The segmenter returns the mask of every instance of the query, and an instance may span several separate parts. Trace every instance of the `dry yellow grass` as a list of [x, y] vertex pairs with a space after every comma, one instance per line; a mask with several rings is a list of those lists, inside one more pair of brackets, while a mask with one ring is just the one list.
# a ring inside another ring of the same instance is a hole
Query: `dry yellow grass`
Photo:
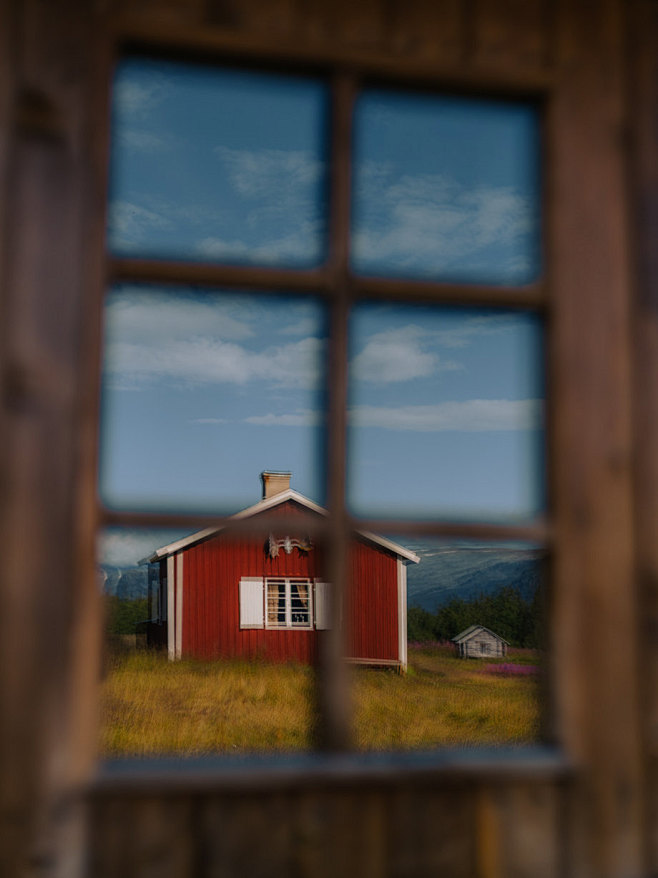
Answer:
[[[305, 666], [239, 662], [168, 662], [160, 655], [135, 653], [116, 660], [106, 676], [102, 691], [100, 748], [102, 756], [171, 754], [192, 755], [207, 753], [305, 749], [311, 746], [313, 671]], [[483, 673], [482, 662], [460, 660], [440, 651], [411, 650], [409, 675], [401, 676], [385, 671], [358, 669], [354, 671], [355, 740], [360, 749], [403, 749], [450, 745], [521, 743], [536, 739], [538, 719], [537, 684], [531, 677], [499, 677]]]

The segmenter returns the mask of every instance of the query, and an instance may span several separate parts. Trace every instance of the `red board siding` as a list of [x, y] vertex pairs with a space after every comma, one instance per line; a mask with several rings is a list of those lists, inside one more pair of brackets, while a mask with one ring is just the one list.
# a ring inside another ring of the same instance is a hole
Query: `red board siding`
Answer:
[[377, 549], [370, 544], [354, 541], [351, 551], [351, 583], [348, 606], [348, 632], [351, 658], [398, 660], [398, 609], [397, 586], [397, 557]]
[[[313, 630], [240, 629], [239, 608], [239, 582], [242, 577], [272, 577], [279, 576], [324, 579], [321, 548], [304, 553], [295, 548], [289, 556], [282, 551], [274, 558], [269, 557], [265, 536], [239, 538], [220, 535], [184, 550], [184, 581], [182, 654], [202, 658], [235, 657], [314, 663], [317, 656], [317, 632]], [[397, 558], [366, 543], [354, 542], [351, 561], [353, 586], [346, 618], [350, 634], [350, 656], [357, 658], [398, 660], [397, 601]], [[291, 515], [300, 509], [293, 504], [282, 504], [281, 514]]]

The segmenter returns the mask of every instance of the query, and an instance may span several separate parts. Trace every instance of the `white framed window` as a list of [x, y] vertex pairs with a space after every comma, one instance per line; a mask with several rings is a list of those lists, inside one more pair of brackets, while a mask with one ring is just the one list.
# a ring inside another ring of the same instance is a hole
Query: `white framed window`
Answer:
[[265, 579], [266, 621], [266, 628], [289, 629], [294, 628], [311, 629], [313, 620], [312, 593], [311, 580], [302, 578], [289, 578], [277, 577]]

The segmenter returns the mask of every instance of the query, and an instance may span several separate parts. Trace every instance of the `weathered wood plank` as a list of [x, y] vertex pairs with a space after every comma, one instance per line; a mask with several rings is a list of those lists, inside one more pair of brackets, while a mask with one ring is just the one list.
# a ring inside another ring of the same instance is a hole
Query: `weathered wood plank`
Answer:
[[563, 875], [560, 851], [559, 820], [561, 799], [559, 791], [554, 785], [537, 783], [533, 784], [519, 784], [512, 785], [484, 786], [479, 789], [477, 799], [477, 838], [476, 843], [478, 867], [481, 878], [553, 878], [559, 878]]
[[7, 33], [14, 65], [9, 117], [3, 120], [9, 143], [9, 165], [3, 200], [4, 226], [0, 331], [4, 449], [1, 463], [0, 535], [5, 547], [0, 598], [0, 843], [3, 874], [22, 875], [40, 868], [53, 875], [77, 875], [84, 855], [81, 812], [75, 791], [90, 771], [94, 747], [94, 699], [98, 637], [98, 600], [93, 561], [94, 508], [90, 488], [89, 410], [83, 418], [81, 386], [96, 379], [80, 358], [89, 283], [87, 268], [89, 208], [99, 190], [90, 168], [88, 144], [91, 70], [94, 63], [93, 16], [88, 4], [71, 0], [54, 7], [34, 2], [14, 3]]
[[473, 0], [471, 29], [472, 39], [471, 56], [473, 63], [487, 68], [508, 66], [530, 71], [546, 68], [550, 55], [551, 30], [548, 25], [551, 3], [547, 0]]
[[[551, 419], [553, 502], [556, 526], [555, 587], [552, 597], [552, 657], [556, 735], [584, 771], [573, 828], [579, 843], [570, 851], [575, 875], [641, 875], [642, 861], [639, 740], [632, 518], [630, 378], [630, 282], [623, 137], [624, 111], [621, 3], [609, 1], [598, 5], [595, 16], [589, 3], [562, 2], [558, 8], [556, 56], [561, 81], [548, 109], [547, 179], [550, 281], [554, 291], [550, 346], [552, 366], [549, 382], [555, 399]], [[601, 644], [626, 643], [625, 649], [601, 650]]]
[[635, 460], [635, 528], [640, 609], [641, 661], [643, 689], [644, 727], [647, 767], [647, 849], [650, 869], [658, 873], [658, 540], [655, 535], [658, 518], [658, 331], [658, 166], [658, 127], [656, 113], [658, 102], [658, 7], [648, 0], [633, 0], [629, 22], [630, 101], [635, 110], [631, 122], [631, 152], [632, 214], [636, 280], [634, 326], [634, 406], [636, 455]]
[[390, 3], [388, 11], [388, 36], [387, 43], [393, 52], [402, 56], [427, 59], [440, 64], [459, 63], [464, 58], [465, 44], [465, 17], [468, 4], [460, 0], [409, 0], [405, 3]]
[[398, 788], [392, 791], [388, 808], [388, 833], [389, 839], [387, 855], [390, 862], [390, 874], [396, 878], [404, 876], [449, 875], [453, 878], [471, 878], [475, 875], [474, 846], [472, 842], [472, 829], [474, 820], [473, 797], [474, 787], [445, 785], [429, 790], [418, 791], [401, 784]]

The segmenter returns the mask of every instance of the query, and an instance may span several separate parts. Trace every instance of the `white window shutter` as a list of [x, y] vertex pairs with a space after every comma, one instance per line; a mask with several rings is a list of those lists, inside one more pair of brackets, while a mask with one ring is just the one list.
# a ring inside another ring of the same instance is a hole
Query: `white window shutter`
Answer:
[[264, 628], [264, 599], [263, 578], [253, 577], [245, 577], [240, 580], [239, 587], [240, 617], [240, 628]]
[[315, 626], [317, 630], [325, 630], [331, 628], [331, 587], [330, 583], [319, 581], [315, 581], [315, 599], [314, 604]]

